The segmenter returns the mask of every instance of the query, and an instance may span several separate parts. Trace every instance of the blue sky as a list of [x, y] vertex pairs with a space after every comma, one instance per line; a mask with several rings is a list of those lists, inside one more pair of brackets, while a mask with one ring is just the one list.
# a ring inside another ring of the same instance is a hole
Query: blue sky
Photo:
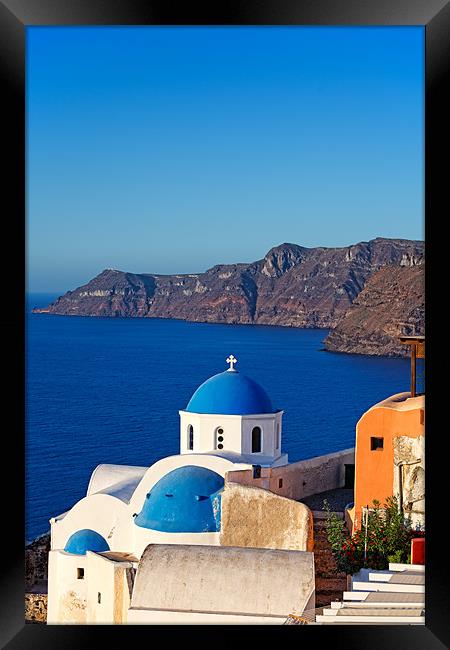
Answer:
[[178, 273], [200, 272], [215, 264], [258, 260], [273, 246], [287, 241], [306, 246], [344, 246], [379, 236], [424, 239], [423, 195], [424, 29], [420, 27], [31, 27], [27, 28], [27, 270], [29, 291], [66, 291], [84, 283], [108, 266], [133, 272]]

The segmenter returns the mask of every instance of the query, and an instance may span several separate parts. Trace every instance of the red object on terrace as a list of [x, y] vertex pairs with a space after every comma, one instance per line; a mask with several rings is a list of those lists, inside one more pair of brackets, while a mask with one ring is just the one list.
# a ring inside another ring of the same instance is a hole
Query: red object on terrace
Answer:
[[419, 538], [413, 538], [411, 541], [411, 563], [416, 564], [425, 565], [425, 540], [424, 536]]

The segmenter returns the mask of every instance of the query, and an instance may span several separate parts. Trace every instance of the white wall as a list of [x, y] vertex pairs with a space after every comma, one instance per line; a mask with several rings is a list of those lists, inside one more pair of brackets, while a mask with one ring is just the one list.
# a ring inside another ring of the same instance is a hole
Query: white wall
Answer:
[[94, 494], [79, 500], [63, 519], [51, 520], [51, 549], [63, 549], [70, 536], [75, 532], [82, 529], [91, 529], [102, 535], [108, 543], [111, 550], [132, 550], [132, 537], [131, 532], [129, 506], [115, 497], [105, 494]]
[[[64, 623], [69, 624], [97, 623], [106, 624], [126, 622], [128, 609], [130, 605], [131, 596], [127, 582], [126, 570], [133, 567], [132, 562], [115, 562], [101, 555], [89, 551], [84, 555], [76, 555], [57, 550], [52, 550], [49, 555], [48, 605], [47, 624], [54, 624]], [[83, 579], [78, 577], [78, 569], [84, 569]], [[98, 604], [98, 593], [102, 595]]]
[[[258, 458], [263, 456], [267, 457], [278, 458], [281, 454], [281, 437], [282, 411], [277, 413], [265, 415], [250, 415], [242, 417], [242, 452], [247, 455], [251, 455], [253, 463], [258, 464]], [[260, 453], [252, 453], [252, 429], [257, 426], [261, 427], [262, 433], [262, 448]], [[280, 445], [276, 449], [276, 431], [277, 423], [280, 427]]]
[[[223, 415], [197, 414], [179, 410], [180, 418], [180, 454], [211, 453], [218, 454], [232, 451], [239, 454], [251, 455], [256, 465], [259, 457], [266, 457], [277, 458], [281, 455], [282, 418], [283, 410], [273, 414], [247, 415], [243, 416], [237, 415]], [[262, 448], [260, 453], [252, 454], [252, 429], [258, 425], [262, 431]], [[217, 448], [217, 428], [223, 429], [223, 450]], [[194, 427], [193, 450], [188, 449], [189, 434], [188, 430], [190, 425]], [[276, 449], [276, 429], [278, 424], [280, 429], [280, 444]]]
[[197, 465], [208, 468], [224, 477], [227, 471], [236, 467], [234, 463], [222, 457], [189, 454], [173, 456], [162, 459], [149, 468], [133, 494], [129, 504], [107, 494], [93, 494], [80, 500], [62, 519], [51, 519], [51, 549], [64, 549], [67, 541], [74, 532], [86, 528], [94, 530], [103, 536], [109, 544], [110, 550], [130, 552], [138, 558], [148, 543], [171, 543], [218, 544], [218, 533], [164, 533], [143, 528], [135, 525], [133, 514], [141, 511], [146, 495], [157, 481], [174, 469], [187, 465]]
[[[77, 556], [58, 550], [54, 550], [49, 552], [48, 577], [48, 607], [47, 624], [66, 623], [86, 623], [87, 583], [87, 567], [86, 556]], [[77, 578], [79, 568], [84, 569], [84, 578]]]
[[86, 617], [87, 623], [107, 624], [120, 623], [126, 623], [128, 609], [130, 605], [131, 597], [127, 583], [126, 570], [133, 567], [132, 562], [116, 562], [95, 553], [89, 552], [86, 554], [87, 560], [87, 604]]
[[[242, 417], [238, 415], [223, 415], [195, 414], [185, 411], [179, 411], [180, 417], [180, 453], [183, 454], [196, 452], [201, 453], [209, 452], [220, 453], [216, 446], [216, 429], [221, 427], [224, 431], [223, 435], [224, 439], [224, 450], [233, 451], [241, 454], [242, 440]], [[194, 447], [193, 452], [189, 450], [187, 445], [188, 439], [188, 427], [191, 423], [194, 428]]]

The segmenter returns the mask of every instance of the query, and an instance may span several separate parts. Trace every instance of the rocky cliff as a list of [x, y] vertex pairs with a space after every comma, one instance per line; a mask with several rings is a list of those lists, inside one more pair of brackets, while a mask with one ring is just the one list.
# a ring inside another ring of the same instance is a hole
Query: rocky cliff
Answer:
[[50, 550], [50, 532], [47, 532], [26, 545], [25, 550], [25, 623], [46, 623], [47, 613], [47, 604], [48, 598], [47, 593], [48, 571], [48, 554]]
[[424, 285], [424, 270], [423, 266], [407, 267], [388, 266], [381, 269], [369, 278], [365, 286], [341, 320], [324, 341], [326, 349], [331, 351], [386, 356], [406, 356], [410, 354], [409, 346], [399, 343], [398, 337], [402, 335], [424, 335], [424, 312], [425, 308]]
[[286, 243], [271, 249], [263, 259], [254, 262], [215, 266], [203, 273], [178, 275], [134, 274], [112, 269], [105, 270], [87, 284], [66, 293], [45, 309], [33, 311], [66, 315], [175, 318], [201, 322], [261, 324], [301, 327], [334, 328], [346, 313], [373, 274], [386, 265], [401, 268], [423, 267], [424, 261], [424, 243], [420, 241], [378, 238], [342, 248], [308, 248], [293, 244]]

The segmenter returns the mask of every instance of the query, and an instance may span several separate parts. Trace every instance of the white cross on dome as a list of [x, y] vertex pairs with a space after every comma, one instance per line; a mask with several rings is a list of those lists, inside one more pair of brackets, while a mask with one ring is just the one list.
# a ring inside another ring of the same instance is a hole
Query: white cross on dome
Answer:
[[227, 363], [231, 365], [230, 366], [228, 369], [228, 371], [235, 371], [234, 366], [237, 362], [237, 359], [232, 355], [230, 355], [226, 360]]

